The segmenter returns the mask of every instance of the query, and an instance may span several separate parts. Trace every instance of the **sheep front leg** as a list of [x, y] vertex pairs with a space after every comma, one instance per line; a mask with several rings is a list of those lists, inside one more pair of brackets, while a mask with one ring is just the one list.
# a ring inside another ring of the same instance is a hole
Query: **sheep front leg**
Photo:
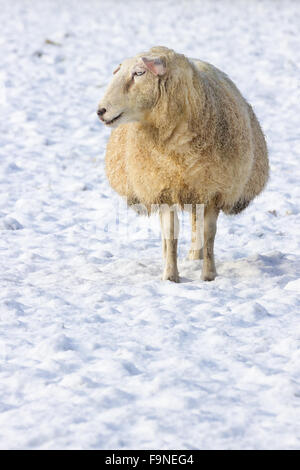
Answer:
[[162, 255], [164, 260], [166, 259], [167, 253], [167, 247], [166, 240], [164, 236], [163, 225], [162, 210], [160, 213], [161, 235], [162, 241]]
[[179, 228], [179, 223], [176, 208], [165, 207], [161, 209], [160, 216], [162, 233], [163, 243], [163, 252], [165, 256], [165, 266], [164, 271], [162, 276], [162, 280], [169, 280], [175, 282], [179, 282], [179, 278], [177, 266], [177, 243]]
[[203, 241], [201, 235], [202, 224], [201, 223], [203, 219], [203, 205], [193, 204], [192, 206], [192, 210], [190, 214], [191, 226], [191, 247], [188, 255], [188, 259], [193, 260], [198, 260], [203, 259]]
[[209, 205], [205, 207], [204, 214], [204, 238], [203, 257], [202, 280], [209, 281], [214, 280], [217, 274], [216, 271], [214, 257], [214, 242], [216, 231], [217, 223], [217, 219], [219, 211], [213, 204], [209, 204]]

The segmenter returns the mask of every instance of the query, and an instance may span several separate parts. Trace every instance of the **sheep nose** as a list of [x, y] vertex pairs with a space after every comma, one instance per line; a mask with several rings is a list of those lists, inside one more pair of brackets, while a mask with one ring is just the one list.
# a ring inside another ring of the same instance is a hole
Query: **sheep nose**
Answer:
[[106, 113], [106, 109], [104, 108], [100, 108], [102, 109], [98, 109], [97, 114], [100, 118], [101, 117]]

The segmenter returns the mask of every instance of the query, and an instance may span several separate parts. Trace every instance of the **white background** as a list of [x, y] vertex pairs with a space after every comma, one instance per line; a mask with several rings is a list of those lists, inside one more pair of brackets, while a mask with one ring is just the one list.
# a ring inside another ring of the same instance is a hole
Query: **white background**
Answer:
[[[153, 1], [0, 0], [0, 163], [0, 448], [181, 449], [285, 448], [300, 449], [300, 338], [299, 301], [300, 276], [299, 253], [299, 116], [300, 10], [298, 1]], [[266, 136], [270, 152], [271, 176], [267, 189], [245, 212], [236, 217], [220, 217], [216, 241], [217, 279], [209, 284], [200, 281], [201, 262], [186, 260], [189, 236], [185, 218], [181, 237], [179, 267], [182, 283], [161, 282], [161, 246], [157, 219], [138, 219], [110, 189], [104, 173], [104, 155], [109, 132], [97, 119], [96, 108], [115, 67], [126, 57], [162, 44], [193, 57], [209, 61], [227, 73], [254, 107]], [[121, 214], [119, 226], [116, 222], [116, 214]]]

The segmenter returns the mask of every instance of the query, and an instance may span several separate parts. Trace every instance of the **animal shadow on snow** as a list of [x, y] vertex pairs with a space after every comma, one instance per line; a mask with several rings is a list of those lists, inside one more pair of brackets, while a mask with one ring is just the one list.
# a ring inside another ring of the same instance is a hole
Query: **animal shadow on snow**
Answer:
[[219, 277], [246, 279], [253, 278], [272, 278], [277, 279], [279, 286], [283, 288], [291, 281], [299, 279], [300, 275], [300, 258], [293, 254], [287, 254], [277, 251], [264, 254], [258, 254], [248, 258], [239, 259], [217, 264]]
[[[300, 278], [300, 258], [295, 255], [276, 251], [263, 254], [259, 254], [246, 258], [242, 258], [223, 261], [217, 258], [217, 271], [218, 275], [215, 280], [208, 284], [213, 284], [224, 279], [236, 281], [241, 281], [249, 279], [268, 279], [272, 278], [277, 279], [279, 285], [282, 289], [289, 282]], [[161, 261], [159, 258], [151, 259], [147, 258], [131, 259], [121, 257], [113, 261], [106, 266], [105, 272], [109, 271], [117, 282], [135, 284], [156, 280], [160, 280], [161, 270]], [[180, 284], [186, 283], [197, 282], [202, 284], [201, 277], [202, 260], [198, 261], [191, 261], [182, 256], [179, 260], [180, 276]]]

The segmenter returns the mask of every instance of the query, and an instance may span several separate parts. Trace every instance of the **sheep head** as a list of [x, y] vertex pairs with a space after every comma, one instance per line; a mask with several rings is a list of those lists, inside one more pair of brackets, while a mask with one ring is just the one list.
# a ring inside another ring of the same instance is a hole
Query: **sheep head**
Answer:
[[148, 56], [142, 55], [133, 58], [127, 59], [120, 65], [116, 69], [110, 84], [104, 96], [99, 104], [97, 113], [101, 121], [110, 127], [116, 127], [121, 124], [132, 122], [142, 122], [146, 114], [153, 108], [159, 97], [159, 92], [160, 80], [164, 78], [167, 73], [166, 58], [161, 55], [154, 55], [152, 54]]

